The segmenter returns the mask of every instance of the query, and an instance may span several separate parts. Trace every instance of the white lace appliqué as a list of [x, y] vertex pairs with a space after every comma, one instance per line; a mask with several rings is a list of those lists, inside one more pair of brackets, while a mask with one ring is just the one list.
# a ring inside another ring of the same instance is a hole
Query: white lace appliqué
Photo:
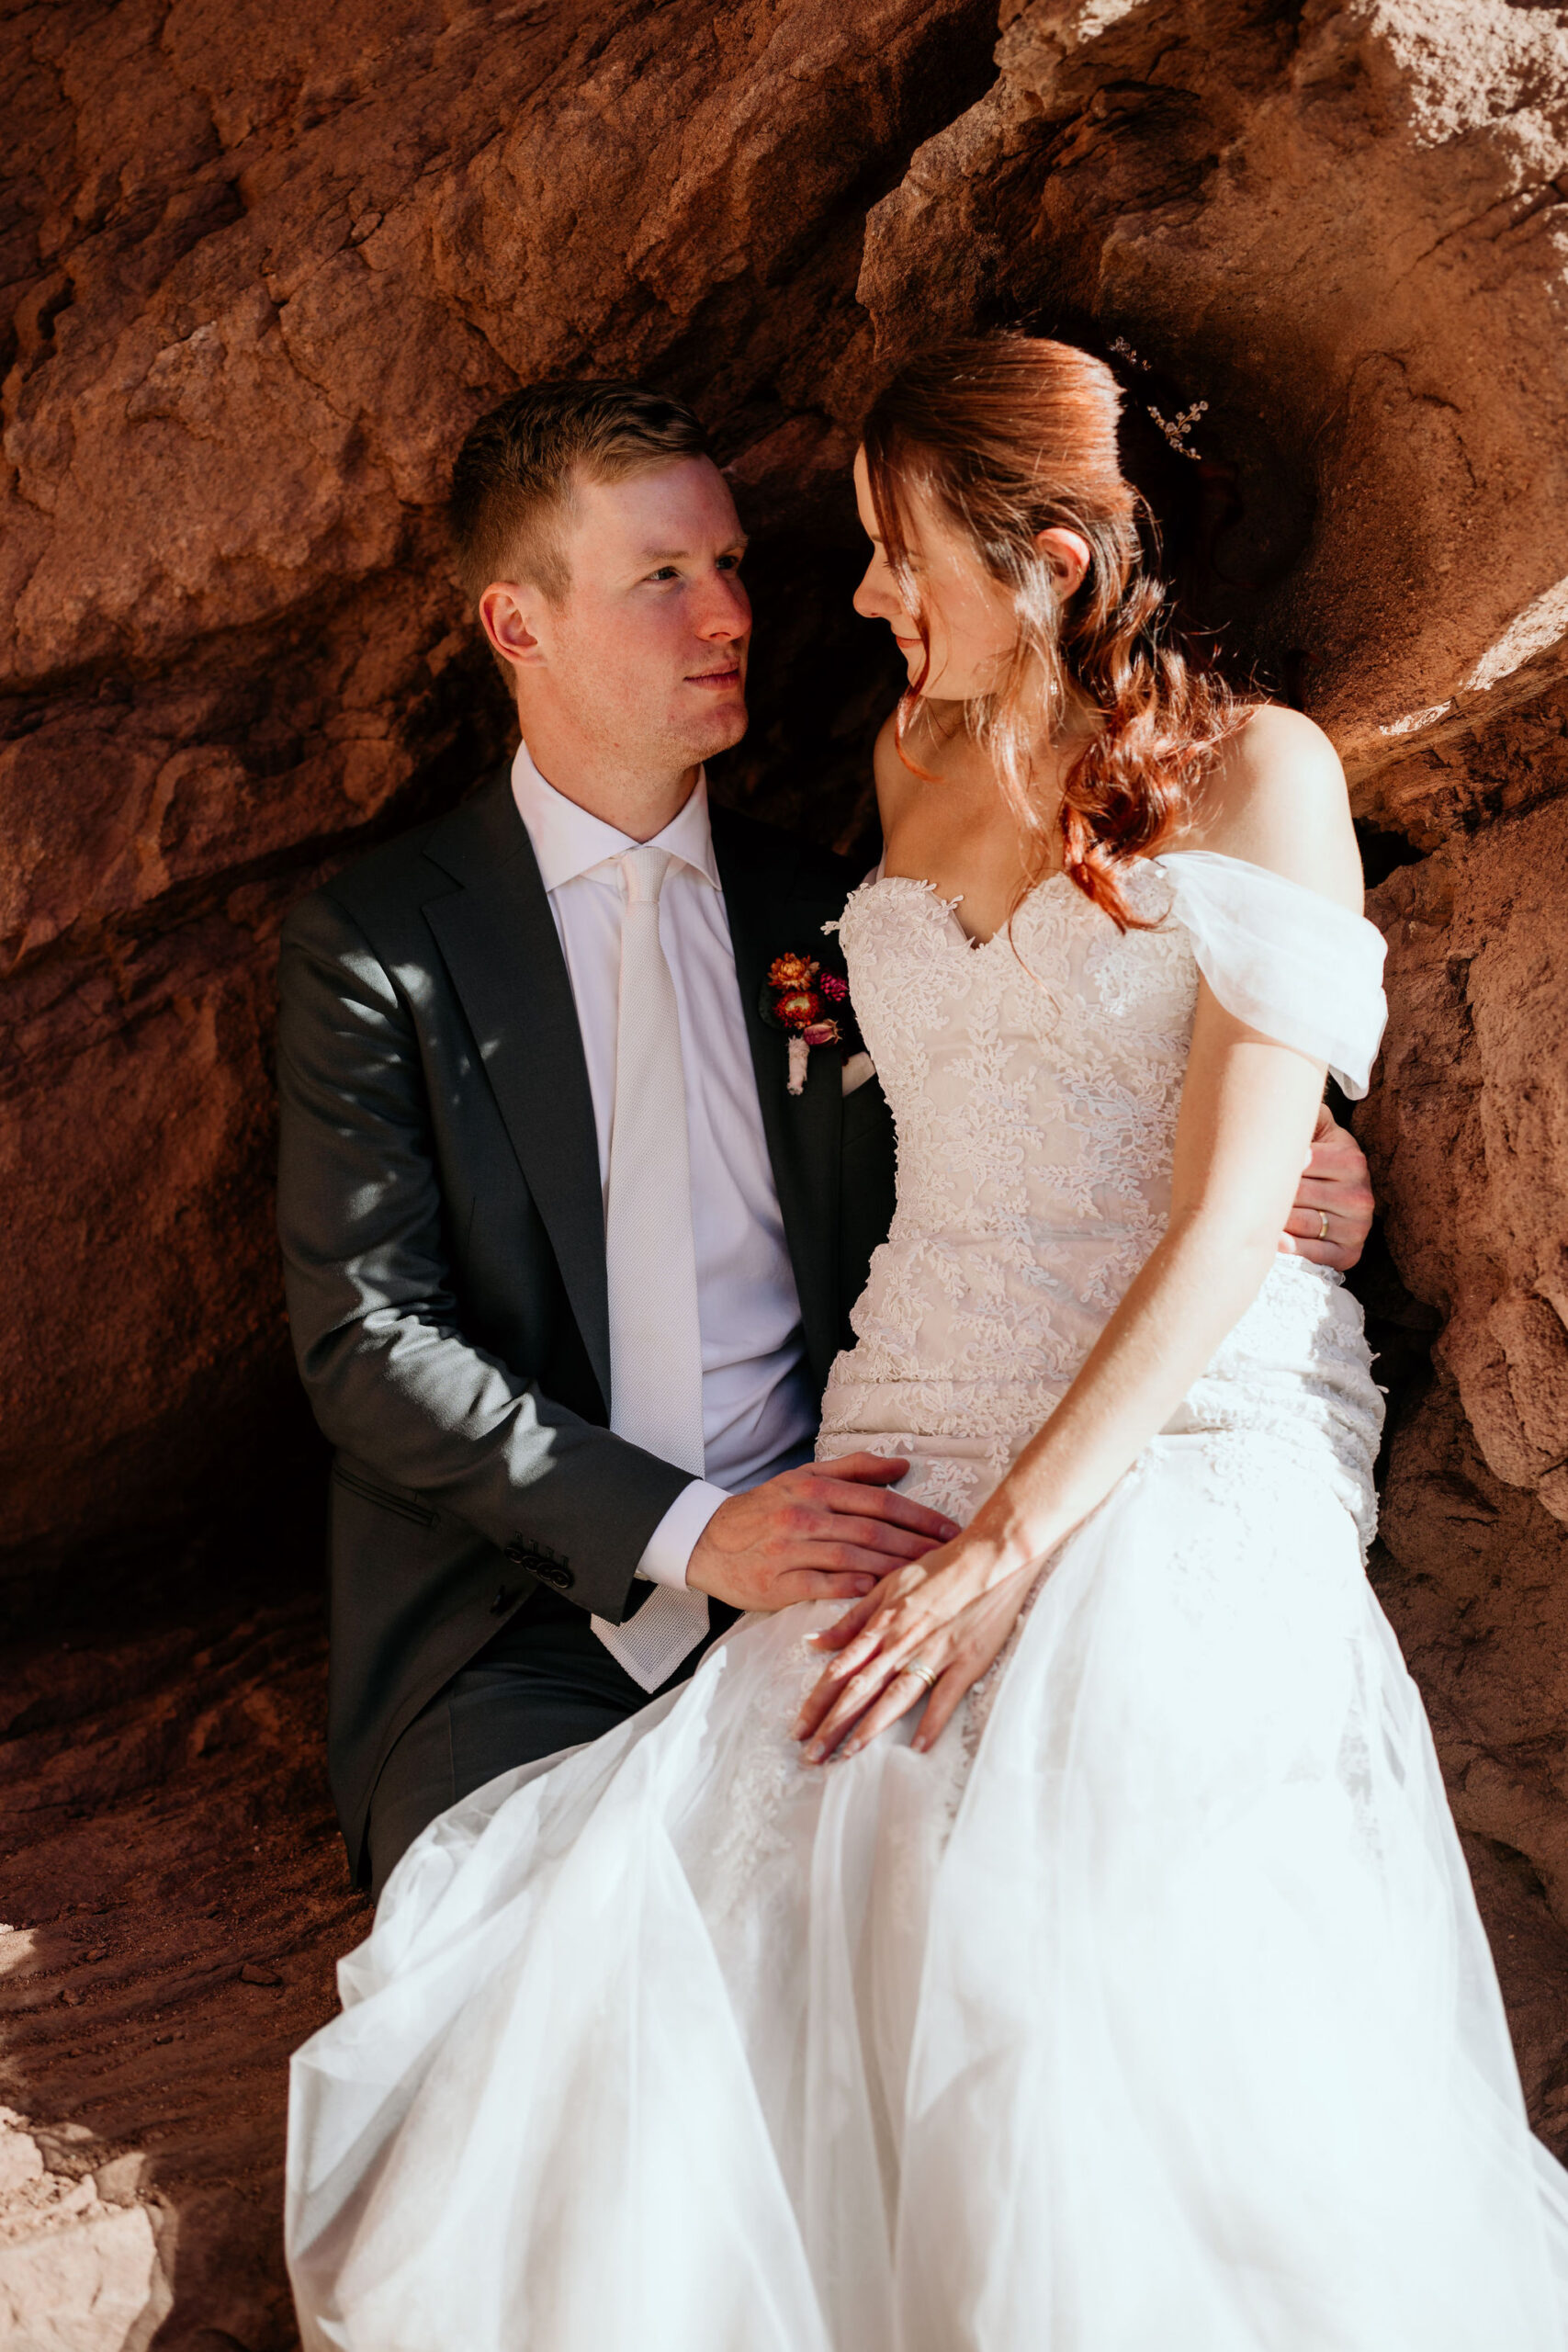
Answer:
[[[872, 879], [851, 898], [839, 929], [859, 1019], [897, 1125], [898, 1211], [852, 1318], [857, 1343], [835, 1363], [825, 1398], [819, 1452], [829, 1456], [869, 1445], [912, 1459], [904, 1490], [964, 1523], [1056, 1404], [1166, 1225], [1178, 1113], [1198, 990], [1192, 939], [1169, 915], [1169, 884], [1147, 865], [1128, 881], [1134, 910], [1156, 927], [1121, 932], [1063, 876], [1045, 881], [1027, 899], [1009, 931], [976, 947], [931, 886], [904, 876]], [[1373, 1524], [1371, 1472], [1382, 1416], [1358, 1308], [1337, 1275], [1283, 1257], [1169, 1425], [1173, 1433], [1261, 1434], [1326, 1477], [1369, 1541]], [[968, 1706], [968, 1742], [977, 1740], [1001, 1663]]]

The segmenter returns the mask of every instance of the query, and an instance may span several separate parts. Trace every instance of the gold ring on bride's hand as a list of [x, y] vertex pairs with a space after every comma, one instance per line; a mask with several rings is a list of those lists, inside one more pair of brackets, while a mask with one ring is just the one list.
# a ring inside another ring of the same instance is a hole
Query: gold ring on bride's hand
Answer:
[[1328, 1236], [1328, 1228], [1329, 1225], [1328, 1213], [1320, 1208], [1319, 1212], [1320, 1223], [1319, 1234], [1317, 1238], [1320, 1244], [1325, 1241]]
[[915, 1675], [931, 1690], [935, 1688], [939, 1678], [936, 1672], [918, 1660], [910, 1659], [906, 1662], [902, 1669], [903, 1673]]

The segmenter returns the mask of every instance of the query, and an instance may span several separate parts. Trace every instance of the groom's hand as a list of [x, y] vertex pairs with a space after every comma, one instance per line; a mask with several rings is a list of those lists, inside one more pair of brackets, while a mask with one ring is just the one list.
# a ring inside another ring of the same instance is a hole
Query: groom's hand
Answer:
[[743, 1611], [773, 1611], [801, 1600], [849, 1600], [869, 1594], [878, 1577], [950, 1541], [961, 1532], [952, 1521], [890, 1490], [909, 1466], [907, 1460], [861, 1453], [832, 1461], [804, 1464], [725, 1502], [714, 1514], [694, 1549], [687, 1569], [687, 1586]]
[[1325, 1104], [1320, 1110], [1302, 1182], [1280, 1244], [1280, 1250], [1344, 1272], [1359, 1261], [1372, 1223], [1375, 1206], [1367, 1162], [1353, 1136], [1337, 1124]]

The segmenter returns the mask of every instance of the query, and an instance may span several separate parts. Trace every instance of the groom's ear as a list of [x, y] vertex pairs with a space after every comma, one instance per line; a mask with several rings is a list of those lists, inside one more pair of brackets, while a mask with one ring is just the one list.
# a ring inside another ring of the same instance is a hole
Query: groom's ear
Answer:
[[479, 598], [478, 614], [492, 650], [510, 669], [537, 666], [545, 659], [537, 628], [545, 600], [541, 592], [520, 582], [491, 582]]

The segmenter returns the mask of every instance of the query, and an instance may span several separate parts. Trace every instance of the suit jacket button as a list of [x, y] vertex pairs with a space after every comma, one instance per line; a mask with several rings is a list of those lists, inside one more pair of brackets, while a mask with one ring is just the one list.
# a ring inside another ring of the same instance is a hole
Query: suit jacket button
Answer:
[[503, 1586], [498, 1589], [491, 1605], [491, 1613], [500, 1615], [505, 1612], [515, 1597], [513, 1589]]

